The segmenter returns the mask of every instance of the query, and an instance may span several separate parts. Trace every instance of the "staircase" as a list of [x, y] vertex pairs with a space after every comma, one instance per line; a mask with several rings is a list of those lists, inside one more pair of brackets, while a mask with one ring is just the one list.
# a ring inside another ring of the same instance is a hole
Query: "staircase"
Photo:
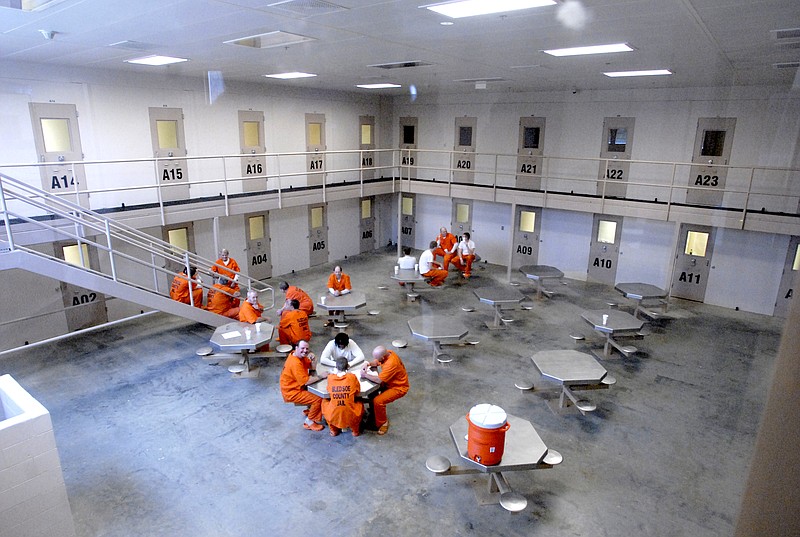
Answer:
[[[35, 188], [11, 177], [0, 173], [0, 199], [5, 237], [0, 240], [0, 270], [21, 269], [188, 319], [214, 327], [230, 322], [228, 318], [193, 306], [174, 301], [157, 285], [160, 280], [163, 288], [178, 272], [189, 273], [189, 266], [197, 266], [199, 274], [206, 275], [201, 286], [207, 289], [214, 283], [209, 269], [214, 262], [82, 207], [66, 198], [77, 195], [57, 196]], [[67, 241], [78, 244], [81, 261], [80, 266], [21, 244], [21, 236], [40, 238], [38, 242]], [[243, 274], [238, 274], [243, 296], [247, 289], [256, 289], [264, 298], [260, 301], [269, 308], [274, 307], [274, 289]], [[99, 268], [89, 268], [89, 260], [84, 258], [82, 244], [94, 249], [100, 258]]]

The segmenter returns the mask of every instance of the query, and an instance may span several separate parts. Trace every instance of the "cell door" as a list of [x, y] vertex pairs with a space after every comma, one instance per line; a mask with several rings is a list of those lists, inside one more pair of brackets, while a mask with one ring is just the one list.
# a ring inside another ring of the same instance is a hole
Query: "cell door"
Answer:
[[266, 152], [264, 137], [264, 113], [259, 111], [245, 111], [239, 110], [238, 116], [240, 147], [241, 154], [246, 156], [241, 158], [242, 188], [244, 192], [261, 192], [267, 190], [266, 167], [266, 157], [262, 154]]
[[697, 165], [691, 167], [686, 202], [690, 204], [718, 207], [722, 205], [727, 173], [727, 168], [722, 166], [729, 164], [736, 120], [735, 118], [699, 118], [692, 160]]
[[516, 206], [515, 217], [515, 227], [513, 243], [512, 268], [517, 269], [522, 266], [527, 265], [538, 265], [538, 256], [541, 216], [541, 208], [536, 208], [524, 206]]
[[[176, 224], [162, 227], [162, 240], [169, 243], [173, 248], [176, 254], [176, 260], [171, 259], [167, 259], [163, 267], [174, 273], [185, 272], [186, 266], [183, 259], [184, 255], [183, 250], [191, 252], [195, 252], [195, 246], [193, 232], [193, 225], [190, 221], [189, 223]], [[174, 274], [166, 274], [167, 286], [168, 291], [174, 278]], [[204, 270], [208, 271], [211, 267], [197, 267], [199, 271]]]
[[375, 246], [375, 236], [374, 197], [367, 197], [360, 200], [360, 223], [359, 227], [360, 235], [360, 252], [366, 252], [374, 250]]
[[258, 280], [264, 280], [272, 277], [271, 248], [271, 241], [269, 231], [269, 212], [249, 214], [244, 216], [247, 236], [246, 244], [247, 264], [247, 273], [249, 277]]
[[[88, 289], [64, 282], [60, 282], [60, 287], [64, 304], [68, 328], [70, 332], [101, 324], [108, 321], [104, 294]], [[99, 257], [94, 247], [90, 247], [84, 243], [59, 243], [54, 244], [56, 256], [70, 264], [80, 267], [97, 270], [99, 266]]]
[[327, 263], [329, 258], [328, 249], [328, 232], [326, 208], [327, 207], [323, 204], [309, 206], [309, 235], [310, 265], [314, 266]]
[[715, 232], [712, 227], [682, 224], [680, 228], [679, 242], [675, 260], [672, 282], [671, 296], [702, 302], [705, 294], [710, 268]]
[[[415, 247], [415, 195], [407, 193], [399, 193], [401, 220], [401, 230], [399, 241], [399, 246], [404, 246]], [[427, 248], [427, 244], [424, 246]]]
[[360, 158], [361, 180], [369, 180], [375, 177], [376, 156], [373, 150], [375, 149], [375, 120], [374, 116], [359, 116], [359, 138]]
[[156, 164], [157, 181], [160, 187], [161, 201], [171, 201], [189, 199], [189, 185], [188, 164], [186, 158], [178, 158], [187, 156], [182, 108], [162, 108], [150, 107], [149, 112], [151, 138]]
[[793, 291], [796, 284], [800, 283], [797, 279], [797, 275], [800, 271], [800, 237], [792, 236], [790, 241], [782, 277], [778, 292], [774, 311], [774, 315], [780, 317], [786, 317], [793, 297]]
[[[83, 165], [66, 163], [84, 160], [83, 156], [78, 123], [77, 111], [75, 105], [69, 104], [39, 103], [29, 103], [35, 144], [40, 161], [48, 164], [40, 168], [40, 172], [43, 190], [53, 194], [59, 194], [86, 190], [85, 172]], [[67, 197], [68, 200], [88, 208], [88, 194]]]
[[306, 113], [305, 115], [306, 137], [306, 151], [309, 153], [306, 158], [307, 182], [307, 186], [321, 186], [324, 181], [325, 159], [326, 144], [325, 135], [325, 114]]
[[587, 272], [588, 280], [602, 283], [613, 286], [615, 282], [619, 252], [619, 244], [623, 220], [622, 216], [594, 215], [592, 238], [590, 245], [589, 265]]
[[418, 118], [414, 117], [401, 117], [399, 120], [400, 133], [399, 131], [399, 147], [401, 150], [401, 166], [406, 167], [402, 176], [406, 178], [417, 176], [412, 170], [412, 167], [416, 165], [416, 151], [413, 150], [417, 148], [417, 138]]
[[601, 160], [599, 170], [599, 181], [597, 185], [597, 194], [613, 198], [625, 198], [630, 167], [630, 161], [631, 157], [635, 118], [627, 117], [606, 117], [604, 121], [600, 155]]
[[473, 204], [472, 200], [452, 199], [451, 227], [451, 231], [460, 242], [464, 232], [468, 232], [472, 233], [472, 212]]
[[455, 117], [454, 151], [452, 164], [453, 172], [453, 181], [460, 183], [474, 183], [475, 156], [476, 140], [476, 133], [477, 117]]
[[516, 187], [528, 190], [541, 190], [541, 182], [545, 124], [545, 118], [529, 117], [521, 117], [519, 123], [518, 149]]

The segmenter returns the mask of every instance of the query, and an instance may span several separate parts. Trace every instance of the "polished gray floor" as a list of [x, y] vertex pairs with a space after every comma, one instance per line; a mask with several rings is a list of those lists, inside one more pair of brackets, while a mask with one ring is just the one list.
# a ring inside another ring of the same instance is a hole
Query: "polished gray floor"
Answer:
[[[278, 388], [281, 360], [263, 364], [258, 379], [233, 379], [222, 363], [196, 357], [195, 350], [207, 344], [213, 330], [162, 313], [53, 344], [19, 351], [0, 359], [0, 373], [10, 373], [51, 411], [78, 536], [442, 535], [567, 536], [718, 536], [732, 533], [782, 327], [782, 320], [683, 301], [673, 301], [673, 320], [654, 323], [635, 356], [601, 361], [618, 381], [610, 390], [587, 393], [599, 408], [588, 415], [552, 412], [529, 357], [538, 350], [567, 348], [596, 349], [593, 340], [575, 343], [569, 333], [590, 331], [580, 318], [581, 310], [605, 308], [608, 300], [624, 301], [612, 288], [568, 280], [555, 288], [554, 298], [532, 302], [533, 309], [512, 312], [515, 321], [507, 331], [488, 331], [493, 312], [472, 293], [481, 286], [507, 285], [505, 268], [481, 265], [469, 282], [452, 273], [444, 289], [423, 289], [418, 302], [407, 302], [404, 290], [389, 278], [395, 252], [378, 252], [345, 260], [342, 265], [379, 315], [355, 317], [347, 330], [365, 351], [403, 337], [410, 345], [398, 351], [410, 373], [411, 393], [388, 407], [392, 427], [386, 436], [315, 433], [303, 430], [300, 409], [283, 403]], [[546, 444], [562, 453], [564, 462], [552, 469], [507, 474], [512, 488], [528, 499], [527, 509], [514, 516], [497, 505], [479, 505], [475, 494], [487, 486], [485, 475], [435, 476], [424, 468], [427, 457], [438, 454], [456, 460], [447, 427], [479, 402], [493, 403], [532, 422]], [[430, 345], [411, 336], [405, 320], [421, 314], [462, 318], [480, 344], [452, 349], [453, 363], [432, 365]], [[331, 264], [293, 274], [288, 280], [317, 297], [323, 290]], [[312, 319], [312, 349], [319, 352], [334, 332]], [[513, 384], [526, 379], [535, 381], [536, 391], [522, 393]], [[515, 273], [521, 291], [532, 297], [535, 288]]]

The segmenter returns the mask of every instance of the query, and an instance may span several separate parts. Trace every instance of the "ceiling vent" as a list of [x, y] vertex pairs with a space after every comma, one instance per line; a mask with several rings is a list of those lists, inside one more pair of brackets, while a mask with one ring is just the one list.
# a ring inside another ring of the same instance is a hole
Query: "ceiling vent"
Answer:
[[142, 51], [150, 51], [154, 50], [157, 46], [149, 44], [135, 41], [126, 40], [113, 43], [107, 46], [113, 48], [118, 48], [127, 50]]
[[274, 31], [265, 33], [224, 41], [225, 44], [231, 44], [253, 48], [262, 49], [277, 47], [283, 47], [316, 40], [313, 38], [281, 31]]
[[285, 0], [268, 4], [268, 7], [305, 18], [348, 10], [347, 8], [320, 0]]
[[769, 32], [772, 34], [773, 40], [780, 42], [786, 40], [800, 40], [800, 28], [792, 28], [788, 29], [771, 30], [773, 31]]
[[402, 61], [400, 62], [393, 62], [389, 63], [377, 64], [368, 65], [368, 67], [373, 67], [383, 69], [396, 69], [416, 67], [423, 66], [429, 66], [434, 64], [420, 61]]
[[796, 68], [800, 68], [800, 61], [795, 61], [793, 62], [786, 62], [774, 63], [773, 66], [774, 68], [779, 69]]

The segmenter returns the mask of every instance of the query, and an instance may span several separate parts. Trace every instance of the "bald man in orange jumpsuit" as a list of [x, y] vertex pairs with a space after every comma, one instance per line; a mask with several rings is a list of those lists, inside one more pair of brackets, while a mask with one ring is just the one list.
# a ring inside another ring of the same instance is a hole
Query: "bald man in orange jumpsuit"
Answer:
[[457, 256], [457, 248], [458, 242], [455, 236], [447, 231], [446, 227], [441, 227], [439, 235], [436, 238], [437, 247], [432, 252], [434, 257], [434, 261], [437, 256], [443, 256], [443, 270], [448, 270], [451, 260]]
[[322, 418], [321, 404], [323, 399], [308, 391], [307, 386], [321, 379], [310, 373], [316, 369], [316, 357], [310, 350], [308, 342], [301, 340], [294, 351], [288, 356], [280, 377], [280, 388], [284, 401], [309, 406], [304, 413], [306, 417], [303, 425], [306, 430], [321, 431], [324, 427], [321, 422]]
[[184, 272], [178, 273], [174, 278], [171, 285], [170, 296], [173, 300], [190, 305], [193, 302], [194, 307], [203, 308], [203, 290], [199, 283], [199, 279], [195, 279], [197, 267], [190, 267], [191, 289], [192, 297], [190, 301], [189, 286], [189, 280]]
[[[410, 387], [407, 373], [403, 363], [397, 354], [379, 345], [373, 351], [373, 361], [365, 363], [361, 371], [361, 377], [366, 378], [377, 384], [381, 384], [381, 393], [372, 400], [375, 423], [378, 428], [378, 434], [383, 435], [387, 433], [389, 428], [389, 423], [386, 412], [386, 405], [391, 402], [403, 397], [408, 393]], [[370, 371], [380, 366], [380, 372], [376, 375]]]
[[254, 290], [249, 290], [247, 294], [247, 300], [241, 303], [239, 314], [239, 321], [254, 324], [263, 321], [268, 321], [268, 319], [263, 316], [264, 308], [258, 301], [258, 293]]
[[207, 296], [207, 310], [233, 319], [239, 319], [239, 305], [240, 301], [238, 297], [240, 292], [229, 285], [231, 281], [224, 277], [220, 277], [218, 283], [214, 284], [208, 291]]
[[309, 341], [312, 335], [309, 326], [307, 313], [299, 309], [299, 302], [293, 299], [289, 301], [289, 309], [284, 309], [280, 319], [278, 331], [279, 339], [279, 344], [286, 344], [295, 345], [301, 340]]
[[[286, 298], [286, 304], [288, 304], [290, 300], [294, 299], [299, 302], [299, 309], [305, 311], [308, 316], [312, 316], [314, 313], [314, 303], [308, 294], [299, 287], [290, 285], [286, 281], [282, 281], [279, 285], [279, 289], [284, 291]], [[280, 315], [283, 313], [285, 306], [276, 312]]]
[[364, 413], [363, 403], [356, 400], [360, 392], [360, 383], [357, 377], [352, 373], [347, 373], [348, 365], [347, 357], [339, 357], [336, 362], [336, 370], [328, 375], [327, 382], [327, 389], [331, 399], [322, 401], [322, 412], [329, 426], [331, 436], [337, 436], [343, 429], [350, 428], [353, 436], [360, 436], [360, 423]]
[[238, 288], [237, 280], [238, 280], [236, 273], [240, 272], [240, 268], [236, 260], [230, 257], [227, 249], [221, 249], [220, 258], [216, 260], [214, 265], [211, 268], [211, 272], [227, 278], [232, 282], [231, 287]]

